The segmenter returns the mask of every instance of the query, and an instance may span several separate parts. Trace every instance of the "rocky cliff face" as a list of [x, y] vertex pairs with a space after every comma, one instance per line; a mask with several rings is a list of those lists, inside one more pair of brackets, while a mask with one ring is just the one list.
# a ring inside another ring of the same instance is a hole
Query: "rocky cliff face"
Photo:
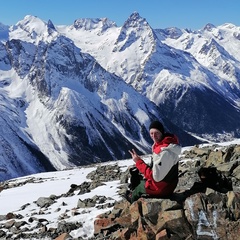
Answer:
[[[72, 220], [73, 218], [90, 211], [93, 206], [106, 212], [95, 217], [93, 236], [85, 234], [81, 239], [92, 239], [96, 240], [105, 239], [133, 239], [165, 240], [169, 239], [180, 240], [184, 239], [195, 240], [199, 239], [204, 240], [217, 239], [230, 240], [238, 240], [240, 228], [240, 145], [220, 146], [216, 145], [203, 147], [196, 146], [187, 150], [181, 155], [179, 183], [175, 192], [169, 199], [142, 198], [131, 204], [124, 199], [111, 204], [107, 203], [107, 199], [103, 194], [82, 200], [81, 195], [91, 191], [109, 181], [121, 180], [119, 191], [120, 196], [125, 193], [127, 187], [129, 175], [128, 171], [122, 171], [118, 165], [100, 165], [93, 171], [88, 174], [89, 181], [84, 182], [80, 185], [72, 184], [69, 190], [59, 195], [52, 195], [48, 197], [41, 197], [35, 201], [36, 206], [30, 215], [24, 216], [17, 211], [0, 216], [0, 238], [5, 239], [79, 239], [72, 236], [74, 231], [82, 227], [84, 222]], [[63, 202], [54, 215], [58, 215], [54, 228], [47, 217], [53, 209], [51, 206], [57, 201]], [[79, 199], [74, 208], [70, 208], [64, 203], [64, 199], [72, 197], [79, 194]], [[23, 181], [14, 185], [7, 182], [2, 186], [2, 190], [28, 183]], [[30, 203], [26, 203], [21, 209], [27, 208]], [[32, 178], [28, 181], [34, 183], [34, 179]], [[60, 209], [65, 208], [64, 214]], [[35, 179], [36, 183], [42, 179]]]

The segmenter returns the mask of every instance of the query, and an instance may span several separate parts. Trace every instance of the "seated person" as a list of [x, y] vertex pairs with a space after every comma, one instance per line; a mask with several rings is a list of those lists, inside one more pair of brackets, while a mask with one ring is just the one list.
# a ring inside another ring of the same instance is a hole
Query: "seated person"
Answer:
[[131, 195], [126, 197], [132, 202], [136, 201], [139, 198], [146, 193], [149, 197], [153, 197], [164, 198], [169, 197], [174, 191], [177, 185], [178, 181], [178, 169], [179, 155], [181, 152], [181, 147], [178, 140], [177, 136], [173, 134], [169, 133], [165, 133], [162, 123], [158, 121], [153, 121], [150, 125], [149, 129], [150, 135], [153, 141], [152, 151], [153, 153], [152, 157], [151, 166], [145, 163], [137, 154], [134, 149], [130, 150], [129, 151], [132, 157], [136, 167], [143, 176], [143, 178], [140, 182], [130, 194]]

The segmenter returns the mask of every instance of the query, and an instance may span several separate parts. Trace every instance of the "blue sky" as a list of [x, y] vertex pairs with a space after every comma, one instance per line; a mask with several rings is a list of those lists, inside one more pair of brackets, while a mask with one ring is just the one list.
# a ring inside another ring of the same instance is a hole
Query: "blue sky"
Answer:
[[129, 16], [135, 11], [139, 13], [141, 17], [145, 18], [153, 28], [164, 28], [171, 27], [186, 28], [194, 30], [202, 29], [207, 23], [211, 23], [217, 26], [226, 23], [232, 23], [240, 27], [240, 0], [8, 0], [0, 1], [0, 22], [6, 25], [12, 25], [23, 19], [27, 15], [34, 15], [45, 21], [51, 20], [56, 25], [71, 25], [77, 18], [99, 18], [106, 17], [115, 22], [118, 26], [122, 26]]

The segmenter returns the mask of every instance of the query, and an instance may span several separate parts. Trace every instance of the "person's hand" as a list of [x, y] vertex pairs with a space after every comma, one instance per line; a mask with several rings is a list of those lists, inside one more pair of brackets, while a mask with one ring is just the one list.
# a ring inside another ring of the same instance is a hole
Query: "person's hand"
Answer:
[[131, 150], [133, 151], [129, 150], [129, 152], [131, 155], [134, 162], [136, 163], [138, 159], [139, 160], [140, 159], [139, 155], [136, 153], [134, 149]]

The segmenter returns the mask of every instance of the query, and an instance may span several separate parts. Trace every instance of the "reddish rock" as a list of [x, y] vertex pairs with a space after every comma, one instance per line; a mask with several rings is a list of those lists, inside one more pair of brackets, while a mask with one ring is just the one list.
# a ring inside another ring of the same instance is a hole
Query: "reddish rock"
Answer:
[[71, 239], [71, 235], [70, 237], [68, 233], [63, 233], [56, 238], [53, 240], [64, 240]]

